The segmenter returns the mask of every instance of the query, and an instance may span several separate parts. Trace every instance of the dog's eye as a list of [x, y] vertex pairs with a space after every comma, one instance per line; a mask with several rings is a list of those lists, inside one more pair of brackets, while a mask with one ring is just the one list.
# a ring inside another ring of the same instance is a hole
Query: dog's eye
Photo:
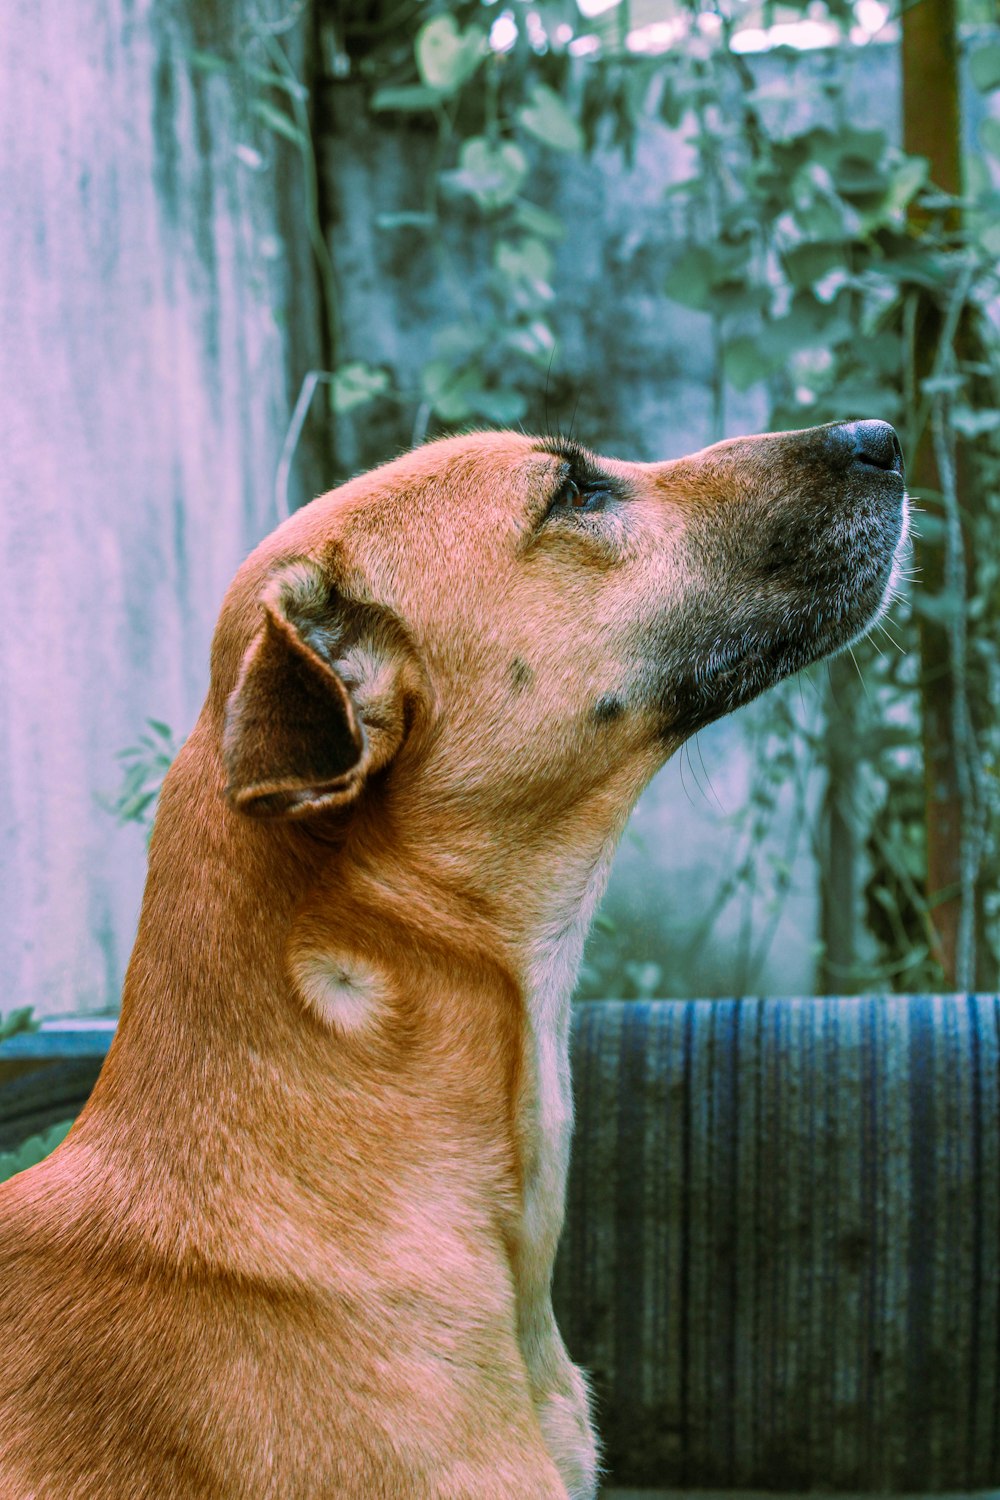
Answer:
[[603, 508], [607, 497], [607, 490], [599, 485], [580, 484], [571, 477], [565, 477], [554, 495], [550, 511], [565, 510], [580, 512], [598, 511]]

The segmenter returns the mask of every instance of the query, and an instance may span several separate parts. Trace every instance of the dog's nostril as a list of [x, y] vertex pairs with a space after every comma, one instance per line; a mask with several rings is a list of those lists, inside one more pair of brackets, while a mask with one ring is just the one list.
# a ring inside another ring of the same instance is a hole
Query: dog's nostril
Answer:
[[886, 471], [903, 473], [902, 453], [895, 431], [889, 423], [876, 420], [865, 420], [845, 424], [852, 443], [852, 459], [856, 463]]

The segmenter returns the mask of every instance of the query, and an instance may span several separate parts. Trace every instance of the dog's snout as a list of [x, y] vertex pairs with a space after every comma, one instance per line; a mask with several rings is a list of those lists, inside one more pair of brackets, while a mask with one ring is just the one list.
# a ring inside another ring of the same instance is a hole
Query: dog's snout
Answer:
[[888, 422], [877, 420], [862, 420], [842, 424], [843, 435], [848, 445], [852, 463], [902, 475], [904, 471], [902, 452], [894, 429]]

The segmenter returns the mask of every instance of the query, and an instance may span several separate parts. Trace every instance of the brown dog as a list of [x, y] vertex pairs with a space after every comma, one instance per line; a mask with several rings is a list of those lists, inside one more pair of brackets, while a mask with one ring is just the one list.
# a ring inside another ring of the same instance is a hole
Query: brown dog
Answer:
[[496, 432], [440, 441], [346, 485], [296, 513], [251, 555], [228, 592], [214, 642], [210, 695], [164, 789], [118, 1034], [91, 1100], [59, 1151], [0, 1190], [0, 1494], [4, 1500], [537, 1500], [594, 1495], [597, 1465], [585, 1386], [554, 1325], [548, 1288], [562, 1219], [571, 1119], [567, 1045], [569, 999], [583, 940], [618, 837], [639, 791], [685, 737], [802, 665], [858, 636], [886, 603], [906, 522], [901, 461], [892, 428], [874, 421], [722, 443], [681, 461], [650, 465], [594, 459], [574, 444]]

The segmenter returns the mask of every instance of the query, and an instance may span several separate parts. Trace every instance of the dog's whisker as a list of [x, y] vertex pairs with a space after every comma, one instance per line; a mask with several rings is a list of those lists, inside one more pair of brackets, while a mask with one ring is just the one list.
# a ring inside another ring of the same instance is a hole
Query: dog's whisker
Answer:
[[864, 690], [866, 697], [870, 700], [870, 695], [868, 685], [865, 677], [857, 660], [853, 646], [849, 646], [848, 651]]
[[714, 786], [711, 776], [706, 767], [704, 760], [700, 738], [700, 734], [696, 733], [694, 737], [694, 743], [698, 752], [699, 761], [704, 772], [706, 780], [720, 812], [725, 816], [726, 810]]
[[685, 759], [690, 764], [689, 758], [687, 755], [687, 741], [681, 748], [678, 758], [678, 770], [681, 787], [685, 797], [692, 809], [697, 810], [696, 805], [687, 788], [684, 773]]
[[877, 627], [899, 653], [905, 656], [906, 650], [902, 643], [895, 638], [884, 621], [878, 621]]

